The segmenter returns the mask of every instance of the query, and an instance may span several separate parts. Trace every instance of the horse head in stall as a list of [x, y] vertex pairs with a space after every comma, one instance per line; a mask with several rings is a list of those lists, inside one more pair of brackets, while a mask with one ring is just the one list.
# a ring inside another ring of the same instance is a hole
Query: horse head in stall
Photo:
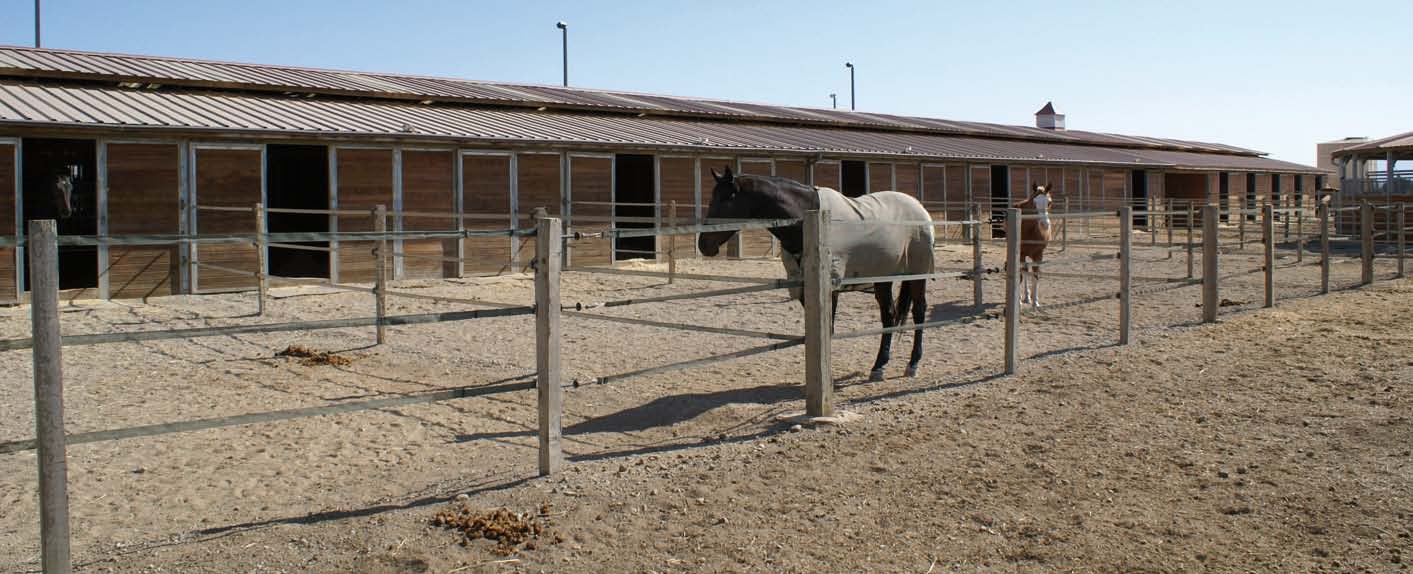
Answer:
[[80, 171], [78, 165], [69, 165], [59, 170], [55, 175], [54, 183], [51, 190], [52, 194], [51, 201], [58, 219], [66, 219], [74, 215], [78, 210], [74, 195]]
[[[831, 213], [828, 240], [834, 278], [879, 276], [933, 273], [933, 230], [929, 213], [914, 197], [886, 190], [851, 199], [833, 189], [807, 185], [787, 178], [767, 176], [735, 175], [728, 166], [722, 174], [712, 170], [715, 181], [706, 223], [755, 219], [801, 219], [811, 210], [826, 209]], [[903, 281], [895, 306], [892, 281], [871, 282], [884, 328], [902, 325], [910, 309], [915, 323], [924, 323], [926, 312], [926, 279]], [[781, 258], [790, 280], [800, 280], [804, 247], [802, 223], [768, 229], [781, 244]], [[733, 230], [701, 232], [697, 248], [707, 257], [718, 255], [720, 246], [738, 232]], [[883, 370], [890, 357], [892, 332], [882, 334], [878, 354], [870, 374], [870, 380], [883, 380]], [[912, 355], [905, 373], [914, 376], [922, 355], [922, 331], [914, 333]], [[837, 310], [839, 287], [832, 292], [831, 310]], [[802, 289], [795, 288], [791, 293], [802, 303]]]
[[1038, 292], [1038, 283], [1045, 250], [1052, 235], [1052, 226], [1049, 214], [1049, 209], [1052, 202], [1051, 183], [1041, 184], [1034, 185], [1030, 197], [1014, 206], [1022, 210], [1024, 217], [1021, 224], [1021, 244], [1020, 248], [1022, 303], [1027, 303], [1036, 308], [1041, 307]]

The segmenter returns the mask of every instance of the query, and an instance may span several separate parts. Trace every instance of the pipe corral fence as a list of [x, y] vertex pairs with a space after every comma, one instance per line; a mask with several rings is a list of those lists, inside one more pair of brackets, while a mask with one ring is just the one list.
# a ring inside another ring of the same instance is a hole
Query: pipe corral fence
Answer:
[[[1046, 307], [1110, 304], [1117, 306], [1116, 341], [1121, 346], [1133, 341], [1133, 297], [1201, 285], [1200, 322], [1214, 323], [1219, 317], [1223, 279], [1255, 273], [1264, 274], [1264, 308], [1277, 304], [1277, 249], [1293, 250], [1294, 266], [1320, 266], [1319, 294], [1331, 291], [1331, 265], [1359, 262], [1361, 286], [1375, 282], [1375, 260], [1396, 259], [1398, 277], [1404, 277], [1406, 205], [1331, 206], [1239, 209], [1169, 199], [1107, 210], [1072, 211], [1062, 204], [1048, 216], [1057, 253], [1079, 246], [1113, 250], [1112, 254], [1066, 256], [1037, 265], [1020, 263], [1022, 221], [1035, 218], [1008, 204], [970, 204], [967, 220], [886, 222], [881, 225], [932, 226], [970, 246], [971, 266], [937, 270], [933, 273], [874, 277], [834, 277], [829, 242], [831, 227], [857, 224], [832, 221], [827, 211], [811, 211], [802, 219], [710, 221], [678, 226], [675, 205], [651, 219], [653, 227], [619, 227], [566, 231], [559, 218], [537, 217], [535, 229], [427, 231], [388, 231], [384, 206], [368, 210], [298, 210], [304, 212], [371, 217], [373, 232], [268, 233], [264, 221], [271, 209], [264, 206], [208, 208], [252, 214], [251, 233], [210, 235], [57, 236], [53, 220], [32, 221], [26, 238], [32, 271], [31, 338], [0, 340], [0, 350], [31, 349], [34, 365], [36, 438], [0, 443], [0, 454], [36, 450], [39, 479], [41, 558], [44, 573], [70, 571], [66, 446], [442, 401], [509, 391], [536, 389], [539, 475], [552, 475], [562, 470], [561, 421], [564, 389], [579, 386], [561, 381], [562, 316], [770, 339], [770, 344], [598, 378], [600, 384], [654, 373], [691, 368], [804, 345], [805, 418], [830, 417], [836, 415], [831, 360], [832, 341], [938, 328], [985, 319], [1003, 320], [1004, 374], [1020, 369], [1021, 316], [1038, 311], [1021, 305], [1022, 269], [1044, 268], [1046, 276], [1118, 284], [1096, 296]], [[67, 346], [371, 326], [377, 344], [387, 341], [386, 327], [534, 315], [536, 367], [533, 381], [463, 387], [329, 405], [71, 434], [65, 432], [61, 354]], [[59, 335], [58, 245], [176, 245], [188, 248], [209, 243], [254, 244], [262, 260], [256, 273], [199, 263], [226, 273], [250, 273], [257, 279], [257, 313], [263, 314], [270, 283], [313, 285], [370, 294], [371, 317], [127, 332]], [[388, 289], [389, 269], [400, 255], [387, 246], [401, 240], [521, 236], [535, 238], [533, 305], [512, 305], [483, 300], [416, 294]], [[948, 278], [971, 281], [976, 316], [833, 333], [831, 293], [851, 285]], [[805, 243], [799, 280], [677, 273], [675, 237], [713, 231], [759, 231], [800, 224]], [[593, 314], [592, 309], [699, 299], [800, 287], [804, 317], [804, 336]], [[262, 262], [267, 248], [326, 249], [298, 244], [315, 241], [356, 241], [369, 243], [375, 266], [372, 287], [270, 276]], [[568, 304], [561, 302], [560, 285], [565, 272], [600, 273], [737, 283], [743, 286], [679, 294]], [[669, 272], [564, 266], [566, 247], [584, 239], [668, 238]], [[1136, 251], [1171, 260], [1181, 253], [1186, 259], [1187, 276], [1135, 276]], [[390, 296], [483, 307], [475, 310], [395, 315], [386, 311]], [[1004, 273], [1005, 293], [1000, 316], [982, 317], [984, 277], [995, 272]], [[1260, 247], [1259, 267], [1223, 276], [1219, 271], [1222, 257], [1248, 256], [1247, 243]], [[1114, 273], [1071, 273], [1055, 269], [1100, 257], [1119, 263]], [[983, 267], [983, 243], [1005, 244], [1004, 270]], [[1335, 233], [1338, 218], [1355, 218], [1360, 231], [1353, 236]], [[456, 219], [464, 214], [416, 213], [420, 217]], [[1004, 238], [984, 238], [984, 230], [999, 228]], [[1331, 247], [1338, 242], [1358, 245], [1357, 250]], [[1314, 249], [1313, 262], [1303, 260], [1306, 249]]]

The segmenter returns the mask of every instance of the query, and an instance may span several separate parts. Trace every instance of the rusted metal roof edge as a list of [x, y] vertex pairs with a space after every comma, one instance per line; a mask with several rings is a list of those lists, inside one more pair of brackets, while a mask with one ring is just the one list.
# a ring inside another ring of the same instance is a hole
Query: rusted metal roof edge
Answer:
[[768, 156], [776, 158], [851, 158], [946, 162], [991, 163], [1021, 165], [1064, 165], [1123, 168], [1159, 168], [1168, 171], [1207, 172], [1272, 172], [1323, 175], [1330, 173], [1326, 170], [1260, 157], [1194, 152], [1180, 152], [1213, 157], [1235, 157], [1258, 162], [1276, 164], [1263, 169], [1227, 164], [1192, 165], [1146, 158], [1127, 148], [1103, 148], [1131, 155], [1132, 162], [1025, 157], [1013, 155], [955, 155], [828, 149], [794, 149], [724, 145], [647, 143], [638, 142], [620, 143], [587, 140], [495, 137], [471, 137], [459, 135], [409, 134], [393, 132], [348, 132], [321, 130], [255, 129], [192, 126], [120, 125], [0, 119], [0, 126], [37, 130], [54, 129], [61, 131], [109, 132], [129, 136], [136, 133], [161, 134], [160, 139], [170, 140], [175, 136], [187, 136], [191, 139], [234, 140], [271, 139], [294, 140], [326, 140], [469, 147], [490, 145], [529, 149], [593, 150], [597, 151], [634, 150], [685, 153], [707, 156], [724, 153], [746, 156]]

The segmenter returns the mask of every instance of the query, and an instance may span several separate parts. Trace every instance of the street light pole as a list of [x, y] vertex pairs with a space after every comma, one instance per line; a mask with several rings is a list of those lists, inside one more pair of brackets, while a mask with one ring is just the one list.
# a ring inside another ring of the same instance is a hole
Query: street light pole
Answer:
[[556, 23], [556, 27], [562, 31], [562, 52], [563, 86], [568, 88], [568, 63], [567, 40], [567, 23], [560, 21]]
[[837, 95], [834, 93], [830, 93], [829, 96], [831, 99], [831, 105], [832, 109], [837, 109]]
[[35, 0], [35, 7], [34, 11], [35, 15], [35, 31], [34, 36], [35, 48], [40, 48], [41, 44], [40, 5], [41, 0]]
[[855, 89], [855, 72], [854, 65], [850, 62], [846, 62], [845, 65], [849, 70], [850, 76], [850, 102], [851, 110], [856, 110]]

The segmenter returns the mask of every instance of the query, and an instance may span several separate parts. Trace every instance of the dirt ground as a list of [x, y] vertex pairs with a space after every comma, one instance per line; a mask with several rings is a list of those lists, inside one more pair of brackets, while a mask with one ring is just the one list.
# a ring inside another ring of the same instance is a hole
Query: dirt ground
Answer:
[[[768, 339], [565, 317], [564, 380], [583, 383], [565, 393], [567, 472], [553, 479], [535, 479], [534, 396], [524, 390], [443, 402], [69, 447], [75, 561], [80, 572], [1124, 572], [1404, 571], [1413, 554], [1413, 445], [1410, 283], [1396, 280], [1316, 298], [1317, 267], [1278, 262], [1279, 307], [1258, 312], [1261, 284], [1254, 250], [1222, 256], [1222, 323], [1198, 326], [1200, 287], [1168, 282], [1186, 277], [1184, 254], [1139, 248], [1135, 309], [1135, 345], [1116, 347], [1115, 281], [1060, 277], [1061, 273], [1113, 273], [1112, 250], [1069, 248], [1041, 286], [1046, 308], [1022, 317], [1022, 372], [1000, 377], [999, 274], [985, 280], [987, 307], [972, 308], [970, 282], [949, 279], [929, 283], [930, 319], [966, 319], [925, 334], [927, 354], [919, 378], [900, 378], [911, 336], [897, 340], [887, 382], [864, 383], [876, 339], [836, 340], [834, 362], [841, 408], [861, 416], [842, 425], [794, 428], [776, 417], [802, 409], [801, 348], [595, 385], [600, 377], [767, 344]], [[515, 317], [391, 328], [389, 344], [372, 348], [370, 328], [64, 348], [67, 422], [70, 433], [331, 404], [441, 389], [529, 380], [534, 370], [533, 322]], [[139, 302], [74, 302], [63, 315], [65, 334], [369, 315], [370, 295], [278, 288], [267, 318], [250, 317], [252, 295], [178, 296]], [[799, 307], [777, 291], [691, 301], [593, 309], [594, 314], [789, 334], [802, 331]], [[33, 451], [0, 455], [0, 572], [38, 571], [36, 491]], [[459, 494], [470, 508], [545, 514], [548, 531], [535, 545], [506, 555], [490, 542], [459, 543], [457, 534], [431, 523]], [[563, 285], [565, 304], [730, 287], [734, 284], [569, 272]], [[29, 353], [0, 352], [0, 442], [33, 435]], [[397, 282], [398, 290], [524, 304], [532, 299], [529, 277]], [[689, 261], [682, 271], [772, 277], [781, 275], [778, 261]], [[877, 325], [870, 294], [845, 294], [839, 314], [839, 332]], [[336, 352], [348, 365], [275, 356], [291, 345]], [[27, 307], [0, 315], [0, 338], [28, 334]], [[393, 297], [395, 313], [474, 308]], [[940, 246], [940, 267], [968, 267], [968, 247]], [[1341, 261], [1331, 273], [1337, 290], [1355, 284], [1359, 266]], [[987, 245], [986, 266], [999, 267], [1000, 246]], [[1378, 261], [1381, 280], [1393, 263]]]

